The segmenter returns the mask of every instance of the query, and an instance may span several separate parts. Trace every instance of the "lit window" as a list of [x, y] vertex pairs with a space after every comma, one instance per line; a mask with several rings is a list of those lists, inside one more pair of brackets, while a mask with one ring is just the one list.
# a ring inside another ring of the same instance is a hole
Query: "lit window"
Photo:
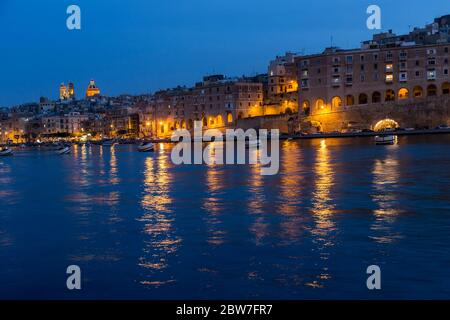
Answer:
[[428, 70], [427, 73], [427, 78], [428, 80], [432, 80], [436, 79], [436, 70]]
[[393, 74], [387, 74], [386, 77], [386, 82], [393, 82]]
[[393, 70], [393, 64], [386, 64], [386, 72], [392, 72]]

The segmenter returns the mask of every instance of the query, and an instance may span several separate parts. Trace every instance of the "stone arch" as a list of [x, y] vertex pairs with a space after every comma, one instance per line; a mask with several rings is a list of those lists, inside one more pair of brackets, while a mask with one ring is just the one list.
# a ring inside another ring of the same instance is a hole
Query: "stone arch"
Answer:
[[302, 110], [304, 115], [308, 116], [310, 113], [310, 104], [309, 100], [304, 100], [302, 104]]
[[180, 124], [180, 128], [182, 129], [186, 129], [186, 121], [183, 119]]
[[346, 105], [349, 106], [353, 106], [355, 103], [355, 99], [353, 95], [347, 95], [346, 98]]
[[376, 91], [372, 93], [372, 103], [380, 103], [381, 101], [381, 93], [377, 91]]
[[243, 119], [244, 115], [242, 111], [238, 113], [238, 119]]
[[386, 118], [388, 119], [384, 119], [377, 122], [374, 127], [374, 131], [382, 131], [389, 128], [390, 129], [395, 129], [399, 127], [399, 124], [395, 120]]
[[231, 112], [229, 110], [227, 113], [227, 123], [232, 123], [233, 121], [233, 116]]
[[427, 88], [427, 96], [436, 96], [437, 94], [437, 89], [436, 85], [432, 84], [430, 84]]
[[322, 98], [318, 98], [315, 103], [315, 108], [318, 109], [324, 109], [325, 107], [325, 102]]
[[446, 82], [442, 84], [442, 93], [443, 95], [447, 95], [450, 94], [450, 83], [448, 82]]
[[423, 88], [420, 86], [415, 86], [413, 89], [413, 94], [414, 98], [419, 98], [423, 97]]
[[409, 98], [409, 90], [406, 88], [403, 87], [398, 90], [398, 99], [401, 100], [405, 100]]
[[358, 100], [358, 104], [366, 104], [368, 103], [368, 99], [367, 94], [363, 93], [362, 93], [360, 94], [359, 95]]
[[341, 107], [342, 105], [342, 100], [340, 96], [336, 96], [332, 98], [332, 102], [331, 103], [333, 108]]
[[394, 90], [390, 89], [388, 89], [387, 91], [386, 89], [385, 96], [385, 101], [387, 102], [391, 101], [395, 101], [395, 94]]
[[220, 114], [216, 116], [216, 125], [219, 126], [223, 126], [223, 121], [222, 114], [221, 116]]

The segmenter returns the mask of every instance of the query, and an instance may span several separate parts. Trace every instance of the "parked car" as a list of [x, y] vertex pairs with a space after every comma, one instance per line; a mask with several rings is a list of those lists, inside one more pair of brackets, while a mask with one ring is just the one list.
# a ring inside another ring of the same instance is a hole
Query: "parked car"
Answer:
[[441, 130], [446, 130], [450, 129], [450, 126], [446, 125], [440, 125], [434, 129]]

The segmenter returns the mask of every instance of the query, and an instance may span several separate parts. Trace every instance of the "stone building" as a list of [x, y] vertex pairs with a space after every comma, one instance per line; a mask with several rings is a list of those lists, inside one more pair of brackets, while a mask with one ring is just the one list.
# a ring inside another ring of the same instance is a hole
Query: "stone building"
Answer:
[[149, 102], [148, 112], [153, 115], [148, 117], [154, 136], [169, 137], [174, 130], [182, 128], [193, 130], [195, 121], [201, 121], [202, 128], [207, 129], [214, 128], [222, 130], [234, 126], [237, 119], [260, 116], [264, 115], [263, 98], [263, 84], [250, 78], [229, 79], [221, 75], [205, 76], [203, 80], [191, 88], [179, 87], [154, 93]]
[[[449, 105], [441, 105], [442, 112], [434, 113], [423, 119], [406, 120], [411, 109], [418, 104], [425, 106], [428, 101], [450, 96], [449, 52], [450, 46], [448, 33], [440, 36], [436, 34], [442, 30], [448, 31], [448, 26], [434, 24], [434, 34], [430, 31], [428, 39], [426, 32], [419, 45], [414, 40], [419, 32], [417, 28], [410, 35], [397, 36], [391, 32], [375, 35], [372, 40], [363, 42], [361, 49], [343, 50], [336, 48], [328, 48], [321, 54], [295, 57], [300, 83], [299, 98], [300, 106], [299, 114], [302, 124], [302, 130], [311, 131], [338, 131], [354, 129], [382, 129], [386, 126], [426, 127], [437, 124], [448, 122], [448, 117], [441, 114], [448, 114]], [[391, 119], [389, 110], [395, 111], [398, 119]], [[366, 117], [357, 116], [361, 112], [366, 113]], [[439, 17], [436, 21], [450, 22]], [[398, 113], [395, 107], [403, 111]]]

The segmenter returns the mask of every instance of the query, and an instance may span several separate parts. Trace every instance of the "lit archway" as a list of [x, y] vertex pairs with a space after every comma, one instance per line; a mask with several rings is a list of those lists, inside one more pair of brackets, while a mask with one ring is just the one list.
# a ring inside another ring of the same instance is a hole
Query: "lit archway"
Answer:
[[186, 124], [185, 120], [182, 120], [181, 123], [180, 127], [182, 128], [180, 129], [186, 129]]
[[374, 129], [374, 131], [382, 131], [386, 129], [395, 129], [399, 127], [399, 125], [395, 120], [389, 119], [383, 119], [375, 124]]
[[342, 105], [342, 99], [338, 96], [336, 96], [332, 98], [332, 107], [334, 108], [341, 107]]
[[232, 123], [233, 121], [233, 116], [231, 112], [228, 112], [227, 115], [227, 121], [228, 123]]
[[450, 83], [446, 82], [442, 84], [442, 93], [443, 95], [447, 95], [450, 94]]
[[319, 98], [320, 99], [317, 99], [315, 104], [315, 108], [320, 110], [325, 108], [325, 101], [323, 99]]
[[307, 116], [310, 114], [310, 102], [308, 100], [304, 100], [306, 101], [303, 101], [302, 106], [303, 114]]
[[349, 106], [353, 106], [355, 103], [355, 99], [353, 95], [347, 95], [346, 98], [346, 105]]
[[398, 92], [398, 99], [400, 100], [404, 100], [409, 98], [409, 90], [406, 88], [400, 88]]
[[415, 86], [413, 89], [413, 94], [414, 98], [419, 98], [423, 97], [423, 90], [421, 86]]
[[363, 93], [361, 93], [358, 98], [358, 103], [361, 105], [366, 104], [368, 103], [368, 99], [367, 94]]
[[437, 89], [436, 85], [432, 84], [427, 87], [427, 96], [436, 96], [437, 94]]
[[238, 115], [238, 119], [242, 119], [244, 115], [243, 116], [243, 112], [239, 112]]
[[375, 91], [374, 93], [373, 91], [372, 98], [372, 103], [380, 103], [381, 101], [381, 93], [377, 91]]
[[206, 117], [203, 117], [202, 120], [202, 125], [203, 127], [207, 127], [208, 126], [208, 122]]
[[390, 89], [388, 89], [387, 91], [386, 89], [385, 96], [385, 101], [387, 102], [391, 101], [395, 101], [395, 94], [394, 90]]
[[216, 125], [218, 126], [222, 126], [223, 124], [223, 119], [221, 115], [217, 115], [216, 120]]

